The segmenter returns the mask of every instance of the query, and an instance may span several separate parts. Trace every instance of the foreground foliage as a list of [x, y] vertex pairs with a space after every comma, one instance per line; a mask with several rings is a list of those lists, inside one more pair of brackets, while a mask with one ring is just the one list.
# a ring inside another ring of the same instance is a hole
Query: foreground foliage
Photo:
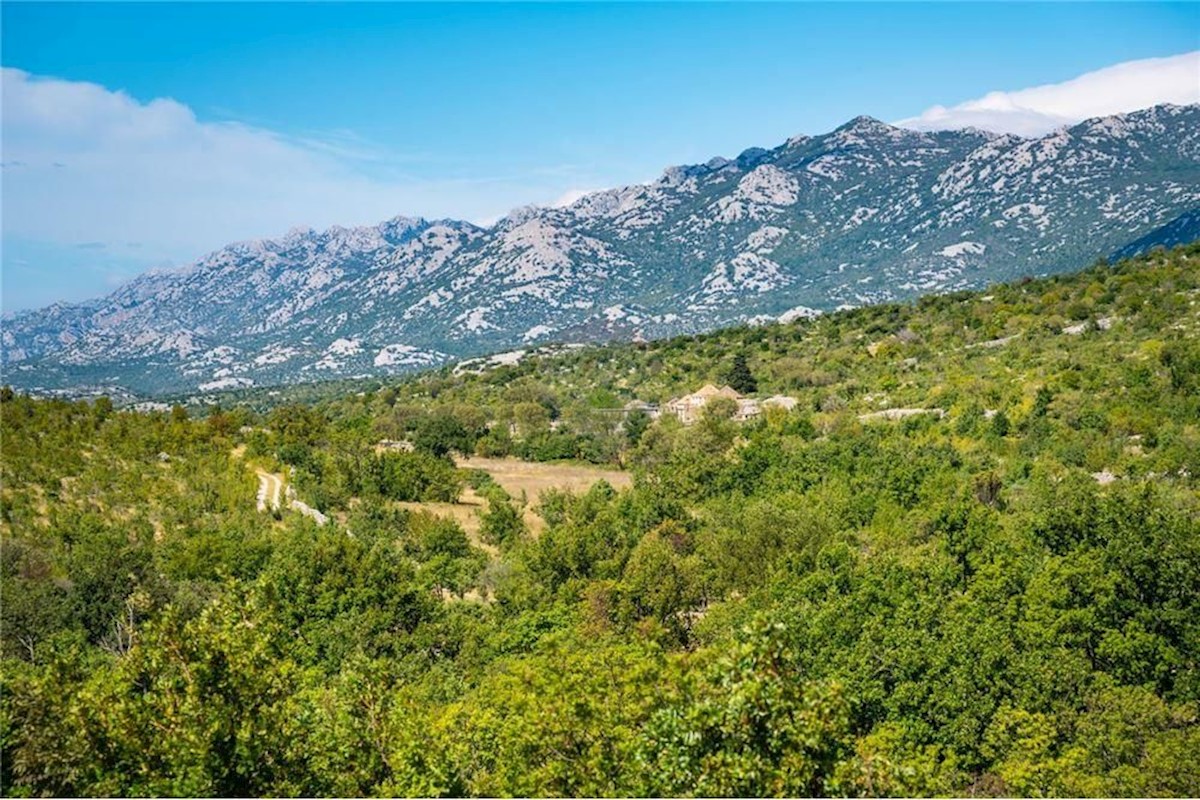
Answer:
[[[0, 394], [3, 663], [0, 738], [3, 792], [14, 795], [805, 795], [810, 794], [1187, 795], [1200, 785], [1200, 278], [1198, 246], [1081, 273], [802, 322], [658, 343], [590, 348], [471, 376], [441, 372], [315, 405], [149, 413]], [[520, 503], [482, 475], [456, 470], [447, 455], [467, 451], [623, 463], [635, 470], [634, 488], [529, 497], [547, 524], [538, 537], [525, 530]], [[634, 397], [659, 401], [731, 372], [740, 377], [799, 398], [799, 408], [740, 425], [715, 412], [693, 426], [605, 412]], [[334, 516], [324, 528], [295, 513], [257, 513], [253, 466], [288, 471], [303, 498]], [[487, 501], [480, 537], [404, 504], [453, 499], [467, 482]], [[901, 406], [945, 411], [894, 421], [860, 421], [861, 413]], [[379, 439], [412, 441], [413, 453], [376, 448]]]

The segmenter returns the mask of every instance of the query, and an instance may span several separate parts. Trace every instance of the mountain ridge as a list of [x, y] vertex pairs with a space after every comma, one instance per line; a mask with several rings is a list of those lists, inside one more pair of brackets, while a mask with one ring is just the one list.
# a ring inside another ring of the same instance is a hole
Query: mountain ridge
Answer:
[[1, 345], [6, 379], [21, 388], [68, 391], [101, 385], [121, 386], [135, 393], [211, 389], [404, 371], [513, 347], [549, 342], [660, 336], [974, 286], [1027, 273], [1060, 271], [1124, 249], [1179, 219], [1173, 238], [1189, 235], [1200, 196], [1200, 106], [1164, 105], [1129, 114], [1096, 118], [1035, 138], [975, 131], [916, 132], [861, 115], [822, 136], [794, 136], [772, 149], [749, 147], [733, 159], [716, 157], [703, 164], [667, 167], [656, 181], [588, 193], [562, 208], [522, 207], [487, 227], [457, 220], [399, 216], [371, 226], [293, 229], [283, 236], [234, 242], [177, 271], [141, 275], [104, 298], [6, 315]]

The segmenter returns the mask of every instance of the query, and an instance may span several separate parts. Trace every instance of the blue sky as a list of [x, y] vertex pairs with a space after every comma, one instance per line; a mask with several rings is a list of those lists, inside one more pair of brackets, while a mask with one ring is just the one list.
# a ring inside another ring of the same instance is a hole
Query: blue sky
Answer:
[[1193, 4], [677, 4], [655, 5], [531, 4], [42, 4], [5, 2], [1, 8], [4, 93], [3, 307], [7, 310], [93, 296], [151, 266], [181, 265], [233, 239], [280, 234], [293, 225], [366, 224], [394, 215], [456, 216], [486, 222], [525, 202], [549, 203], [584, 190], [652, 179], [666, 166], [778, 143], [795, 133], [821, 133], [860, 113], [896, 121], [989, 94], [1060, 82], [1122, 62], [1200, 50], [1200, 6]]

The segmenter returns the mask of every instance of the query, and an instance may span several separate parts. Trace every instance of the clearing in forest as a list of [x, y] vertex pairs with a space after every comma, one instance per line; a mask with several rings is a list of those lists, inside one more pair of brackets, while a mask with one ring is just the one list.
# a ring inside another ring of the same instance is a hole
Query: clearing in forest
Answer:
[[[486, 502], [469, 486], [464, 488], [456, 502], [432, 502], [406, 501], [398, 502], [397, 505], [410, 511], [418, 511], [454, 520], [463, 529], [471, 543], [494, 556], [500, 553], [497, 548], [483, 541], [481, 535], [481, 519], [479, 515], [486, 509]], [[527, 519], [530, 512], [526, 511]]]
[[496, 482], [515, 498], [520, 498], [523, 492], [531, 503], [535, 503], [540, 492], [553, 488], [579, 493], [585, 492], [598, 481], [604, 480], [617, 489], [628, 488], [632, 483], [631, 475], [627, 472], [584, 465], [530, 462], [512, 458], [494, 458], [471, 457], [457, 459], [457, 465], [462, 468], [487, 471]]
[[[585, 492], [598, 481], [604, 480], [617, 489], [627, 488], [633, 483], [630, 474], [622, 471], [582, 465], [528, 462], [511, 458], [494, 458], [471, 457], [456, 459], [459, 468], [484, 470], [510, 495], [518, 501], [524, 496], [527, 502], [523, 515], [526, 526], [535, 535], [545, 529], [545, 522], [534, 510], [541, 492], [548, 489], [559, 489], [578, 494]], [[480, 515], [486, 508], [486, 502], [471, 487], [466, 487], [455, 503], [421, 502], [406, 502], [399, 505], [410, 510], [418, 510], [453, 519], [459, 523], [473, 543], [494, 554], [495, 548], [485, 545], [480, 538]]]

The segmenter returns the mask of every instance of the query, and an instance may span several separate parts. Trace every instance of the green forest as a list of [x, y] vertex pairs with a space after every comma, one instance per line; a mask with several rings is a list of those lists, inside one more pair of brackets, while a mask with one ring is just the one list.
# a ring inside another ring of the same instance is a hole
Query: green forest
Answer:
[[[574, 347], [476, 371], [448, 368], [383, 382], [288, 388], [226, 397], [219, 406], [142, 411], [0, 391], [0, 783], [5, 796], [99, 795], [744, 796], [802, 795], [1167, 796], [1200, 791], [1200, 244], [1058, 276], [666, 341]], [[628, 470], [633, 485], [514, 496], [484, 472], [455, 466], [464, 454]], [[710, 382], [797, 398], [796, 407], [734, 422], [732, 403], [712, 402], [695, 425], [624, 409], [634, 399], [658, 405]], [[290, 509], [258, 510], [256, 471], [285, 475], [299, 498], [331, 516], [326, 526]], [[452, 502], [468, 489], [483, 500], [478, 533], [416, 505]], [[921, 411], [896, 419], [875, 413], [889, 408]]]

